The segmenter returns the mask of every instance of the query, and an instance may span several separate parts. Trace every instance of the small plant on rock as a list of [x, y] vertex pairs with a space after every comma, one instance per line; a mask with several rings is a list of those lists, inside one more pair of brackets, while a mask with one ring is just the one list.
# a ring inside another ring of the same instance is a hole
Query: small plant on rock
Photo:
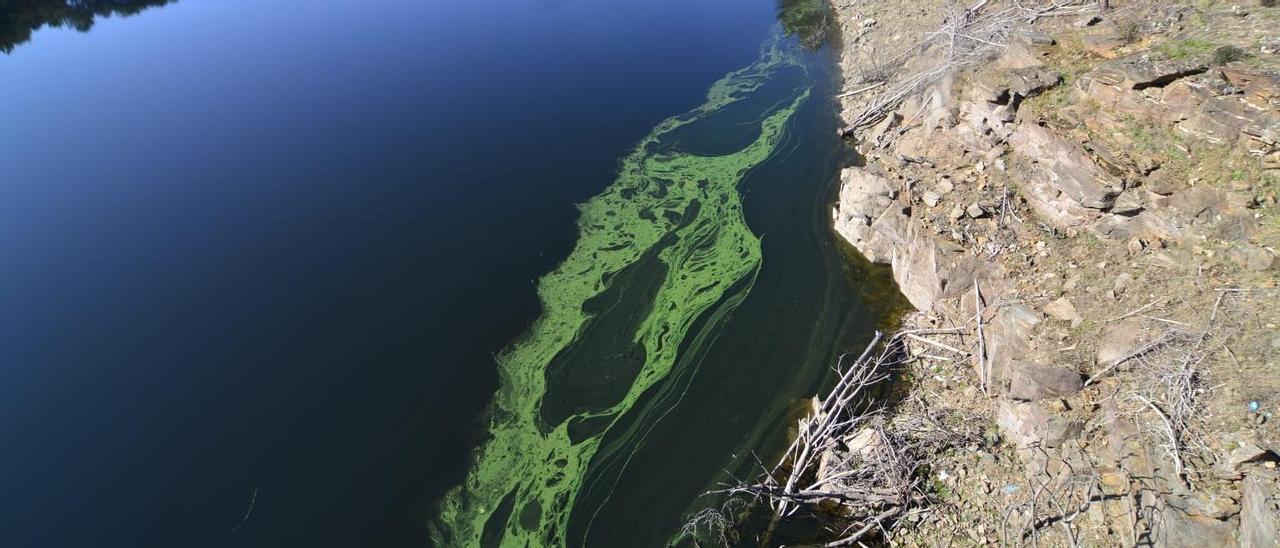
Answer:
[[1134, 20], [1120, 24], [1118, 31], [1118, 39], [1124, 44], [1132, 44], [1138, 42], [1142, 36], [1142, 30], [1140, 24]]
[[1229, 45], [1220, 47], [1214, 50], [1212, 61], [1214, 65], [1221, 66], [1233, 62], [1242, 60], [1248, 57], [1247, 53], [1239, 47]]

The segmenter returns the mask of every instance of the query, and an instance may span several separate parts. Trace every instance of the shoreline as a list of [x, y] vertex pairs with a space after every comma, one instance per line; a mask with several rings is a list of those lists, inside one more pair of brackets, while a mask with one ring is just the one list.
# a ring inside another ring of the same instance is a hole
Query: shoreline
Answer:
[[[837, 102], [866, 165], [844, 169], [832, 228], [870, 262], [886, 266], [915, 311], [903, 317], [901, 329], [964, 329], [957, 337], [904, 343], [909, 360], [896, 375], [909, 380], [902, 401], [928, 393], [929, 409], [979, 425], [980, 439], [930, 459], [908, 522], [935, 528], [889, 528], [892, 543], [1011, 542], [1000, 522], [1020, 522], [1018, 535], [1035, 535], [1049, 545], [1069, 545], [1085, 537], [1094, 543], [1178, 545], [1186, 538], [1227, 546], [1280, 540], [1280, 518], [1269, 511], [1280, 477], [1264, 464], [1280, 456], [1280, 434], [1257, 408], [1280, 394], [1280, 385], [1266, 373], [1277, 361], [1274, 301], [1280, 264], [1276, 202], [1280, 165], [1275, 133], [1280, 126], [1280, 60], [1265, 36], [1280, 18], [1275, 8], [1130, 2], [1100, 14], [1091, 3], [1044, 9], [988, 36], [1000, 47], [973, 46], [965, 59], [889, 99], [910, 76], [927, 73], [951, 55], [940, 43], [914, 39], [944, 26], [945, 3], [931, 0], [904, 6], [896, 0], [831, 0], [839, 36]], [[1023, 7], [983, 2], [970, 6], [971, 20], [990, 20]], [[1072, 526], [1038, 527], [1050, 499], [1071, 515]], [[1038, 509], [1024, 498], [1031, 492], [1052, 494]], [[848, 450], [823, 453], [823, 461], [851, 458]], [[1263, 38], [1248, 51], [1235, 45], [1255, 34]], [[855, 454], [861, 430], [842, 439]], [[905, 405], [889, 422], [920, 411]], [[1163, 386], [1170, 377], [1185, 381], [1181, 387]]]

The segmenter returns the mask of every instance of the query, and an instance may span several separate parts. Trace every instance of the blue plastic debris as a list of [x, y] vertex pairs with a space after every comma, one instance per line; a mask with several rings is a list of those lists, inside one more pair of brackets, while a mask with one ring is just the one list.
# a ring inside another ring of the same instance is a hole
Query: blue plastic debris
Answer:
[[1248, 407], [1251, 412], [1257, 412], [1260, 407], [1260, 403], [1256, 400], [1252, 400], [1248, 403]]

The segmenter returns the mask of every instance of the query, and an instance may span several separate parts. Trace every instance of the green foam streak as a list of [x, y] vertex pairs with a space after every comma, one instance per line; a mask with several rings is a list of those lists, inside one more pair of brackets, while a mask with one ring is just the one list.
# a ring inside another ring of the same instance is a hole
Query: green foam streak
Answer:
[[[613, 276], [636, 262], [660, 242], [671, 243], [657, 252], [667, 271], [651, 308], [632, 339], [645, 347], [645, 362], [627, 392], [614, 406], [577, 417], [604, 417], [612, 425], [646, 390], [669, 375], [681, 344], [696, 319], [722, 299], [734, 283], [756, 272], [761, 259], [760, 242], [746, 225], [737, 186], [748, 171], [772, 155], [787, 119], [808, 96], [807, 90], [778, 105], [761, 121], [759, 138], [738, 151], [719, 156], [699, 156], [660, 149], [661, 138], [748, 96], [780, 68], [801, 65], [775, 38], [763, 47], [760, 60], [717, 81], [708, 92], [706, 102], [686, 115], [671, 118], [658, 125], [623, 161], [618, 179], [602, 193], [580, 206], [579, 239], [567, 259], [537, 283], [543, 313], [529, 331], [497, 357], [500, 385], [490, 410], [490, 439], [477, 451], [465, 482], [447, 495], [431, 528], [438, 545], [479, 546], [487, 528], [499, 528], [503, 546], [564, 546], [569, 513], [584, 476], [607, 428], [593, 437], [572, 444], [567, 424], [542, 425], [538, 408], [547, 391], [546, 368], [559, 353], [575, 341], [591, 317], [582, 310], [586, 302], [605, 291]], [[504, 523], [486, 524], [505, 500], [511, 508]], [[730, 300], [738, 303], [745, 294]]]

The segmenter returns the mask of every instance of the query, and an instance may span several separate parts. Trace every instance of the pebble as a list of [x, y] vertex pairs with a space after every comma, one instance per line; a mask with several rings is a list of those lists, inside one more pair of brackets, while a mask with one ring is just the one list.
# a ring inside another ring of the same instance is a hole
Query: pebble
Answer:
[[985, 209], [981, 205], [977, 203], [973, 203], [967, 208], [966, 212], [969, 217], [976, 219], [983, 217], [986, 213]]

